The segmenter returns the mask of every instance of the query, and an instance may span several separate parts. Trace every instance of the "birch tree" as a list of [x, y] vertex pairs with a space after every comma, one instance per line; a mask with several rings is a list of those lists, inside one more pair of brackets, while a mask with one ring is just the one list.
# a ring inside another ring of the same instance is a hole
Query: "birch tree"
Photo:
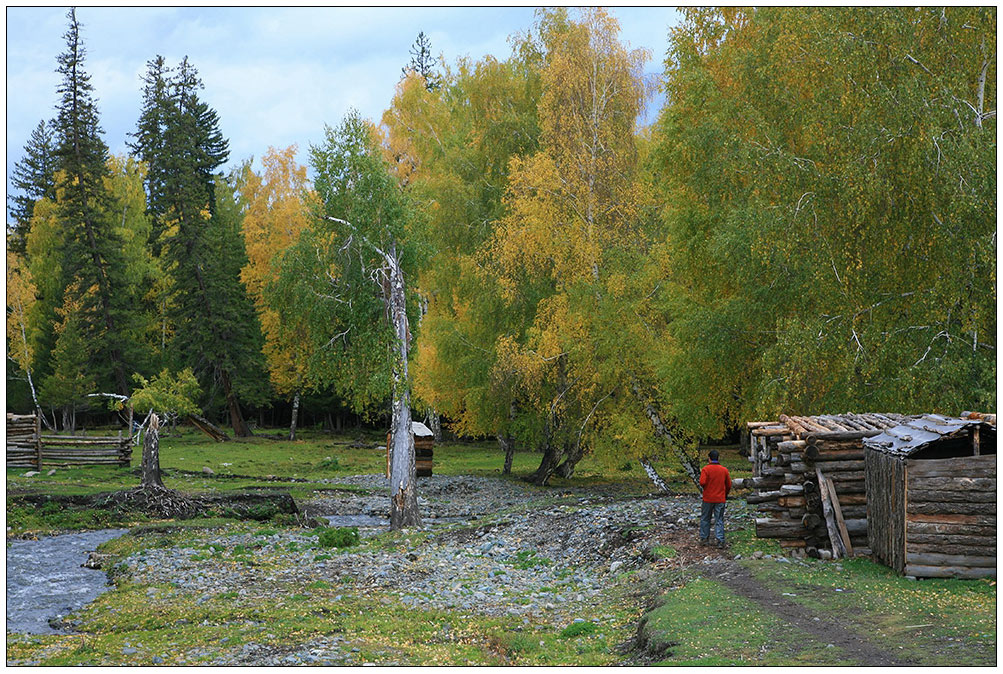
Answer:
[[412, 336], [409, 326], [415, 324], [413, 286], [421, 252], [418, 214], [392, 174], [375, 126], [351, 112], [337, 129], [327, 128], [324, 142], [309, 149], [315, 174], [314, 187], [322, 205], [315, 211], [310, 227], [282, 257], [279, 276], [267, 291], [285, 296], [279, 308], [280, 318], [291, 316], [307, 322], [311, 342], [310, 379], [320, 385], [329, 385], [346, 396], [359, 413], [372, 409], [375, 402], [391, 399], [391, 529], [421, 526], [415, 478], [414, 442], [411, 432], [411, 381], [408, 365]]

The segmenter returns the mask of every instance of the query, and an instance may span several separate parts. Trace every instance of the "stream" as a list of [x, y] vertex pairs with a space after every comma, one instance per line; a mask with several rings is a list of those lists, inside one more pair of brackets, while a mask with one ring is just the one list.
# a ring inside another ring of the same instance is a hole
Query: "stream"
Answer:
[[64, 616], [84, 606], [108, 589], [106, 574], [102, 571], [83, 568], [89, 552], [93, 551], [101, 544], [127, 532], [123, 529], [105, 530], [54, 535], [37, 540], [14, 540], [8, 542], [6, 553], [6, 628], [8, 632], [40, 634], [64, 633], [49, 626], [49, 619]]

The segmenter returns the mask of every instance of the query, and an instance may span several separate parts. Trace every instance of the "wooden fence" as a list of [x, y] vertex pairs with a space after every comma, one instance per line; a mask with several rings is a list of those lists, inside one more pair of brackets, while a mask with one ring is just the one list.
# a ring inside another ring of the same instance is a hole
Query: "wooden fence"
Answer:
[[6, 441], [6, 467], [28, 467], [40, 470], [43, 465], [107, 465], [130, 466], [132, 447], [131, 437], [120, 432], [115, 436], [100, 437], [92, 436], [42, 435], [38, 417], [34, 415], [19, 415], [7, 414]]

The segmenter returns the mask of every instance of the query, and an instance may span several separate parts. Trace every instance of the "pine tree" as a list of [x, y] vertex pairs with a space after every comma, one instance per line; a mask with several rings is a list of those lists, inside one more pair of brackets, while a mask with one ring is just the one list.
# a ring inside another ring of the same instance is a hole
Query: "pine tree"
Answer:
[[413, 73], [421, 77], [428, 91], [434, 91], [440, 88], [442, 83], [440, 77], [435, 71], [436, 58], [432, 56], [430, 42], [424, 32], [419, 32], [415, 42], [410, 49], [411, 59], [406, 67], [402, 68], [402, 80]]
[[35, 203], [44, 198], [55, 199], [55, 141], [51, 122], [40, 121], [32, 133], [24, 147], [24, 157], [12, 168], [11, 185], [19, 192], [10, 197], [11, 230], [8, 235], [11, 249], [18, 253], [24, 252], [28, 232], [30, 228]]
[[115, 231], [112, 213], [114, 200], [107, 188], [109, 152], [101, 136], [98, 113], [89, 76], [84, 69], [85, 52], [75, 11], [71, 9], [68, 14], [70, 24], [65, 36], [67, 48], [57, 59], [63, 79], [57, 90], [61, 98], [54, 125], [56, 140], [56, 203], [55, 216], [64, 231], [64, 241], [62, 270], [65, 292], [77, 295], [71, 300], [80, 301], [81, 325], [93, 375], [103, 385], [109, 381], [118, 393], [127, 395], [129, 387], [126, 373], [134, 369], [128, 362], [136, 348], [129, 344], [125, 324], [129, 322], [131, 298], [124, 275], [123, 245]]
[[216, 392], [221, 393], [236, 435], [244, 437], [251, 435], [240, 408], [241, 400], [262, 399], [265, 384], [260, 327], [251, 302], [240, 280], [240, 270], [247, 260], [239, 229], [241, 215], [234, 200], [232, 188], [216, 173], [229, 156], [228, 143], [220, 131], [218, 114], [198, 96], [203, 86], [196, 68], [185, 58], [172, 72], [160, 56], [151, 61], [144, 82], [144, 105], [132, 148], [148, 166], [149, 210], [157, 221], [158, 247], [170, 290], [166, 313], [175, 335], [170, 346], [177, 367], [192, 367], [210, 401]]

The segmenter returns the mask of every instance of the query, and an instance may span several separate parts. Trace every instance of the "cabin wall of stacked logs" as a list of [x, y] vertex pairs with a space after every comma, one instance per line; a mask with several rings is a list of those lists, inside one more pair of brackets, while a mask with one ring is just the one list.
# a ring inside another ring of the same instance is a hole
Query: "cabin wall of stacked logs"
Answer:
[[757, 537], [775, 539], [794, 556], [809, 556], [827, 559], [834, 557], [829, 529], [833, 519], [828, 523], [819, 478], [819, 471], [834, 486], [832, 498], [838, 499], [839, 512], [850, 549], [836, 551], [835, 556], [850, 554], [869, 555], [864, 455], [862, 438], [875, 433], [858, 432], [828, 433], [823, 437], [809, 433], [798, 439], [789, 427], [769, 422], [751, 422], [750, 427], [750, 461], [754, 463], [754, 477], [741, 480], [737, 486], [755, 489], [746, 499], [757, 506], [762, 516], [755, 519]]
[[907, 459], [869, 450], [866, 455], [868, 486], [871, 496], [871, 519], [870, 538], [875, 556], [890, 567], [905, 575], [919, 577], [956, 577], [965, 578], [996, 577], [996, 455], [989, 455], [934, 459]]
[[43, 466], [98, 465], [130, 466], [132, 450], [132, 437], [119, 431], [117, 436], [104, 437], [88, 436], [46, 435], [41, 434], [39, 418], [35, 415], [18, 415], [8, 414], [6, 418], [6, 467], [41, 469]]

